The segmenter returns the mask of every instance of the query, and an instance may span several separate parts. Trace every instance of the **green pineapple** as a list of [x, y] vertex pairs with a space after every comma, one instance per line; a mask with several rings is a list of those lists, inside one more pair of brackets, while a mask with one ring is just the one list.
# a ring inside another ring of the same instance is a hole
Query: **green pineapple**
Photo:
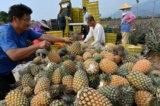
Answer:
[[48, 106], [66, 106], [65, 102], [62, 100], [53, 100], [51, 104]]
[[60, 84], [62, 80], [62, 76], [60, 68], [57, 68], [53, 73], [51, 79], [52, 83], [56, 84]]
[[129, 74], [126, 70], [122, 68], [118, 68], [115, 73], [115, 74], [119, 75], [123, 77], [125, 77]]

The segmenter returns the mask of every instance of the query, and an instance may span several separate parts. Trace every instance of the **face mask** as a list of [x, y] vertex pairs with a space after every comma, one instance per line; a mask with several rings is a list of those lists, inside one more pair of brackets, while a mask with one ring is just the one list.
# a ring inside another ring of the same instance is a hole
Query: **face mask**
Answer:
[[131, 12], [131, 9], [126, 9], [122, 12], [122, 16], [126, 15], [127, 13]]

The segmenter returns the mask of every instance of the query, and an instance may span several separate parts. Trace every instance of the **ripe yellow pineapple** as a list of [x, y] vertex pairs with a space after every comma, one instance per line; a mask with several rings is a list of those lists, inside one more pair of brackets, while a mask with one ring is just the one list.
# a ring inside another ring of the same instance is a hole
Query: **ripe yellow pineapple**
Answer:
[[109, 47], [113, 49], [111, 50], [116, 50], [117, 49], [116, 45], [111, 43], [108, 43], [105, 45]]
[[150, 92], [142, 90], [140, 90], [136, 92], [135, 95], [135, 101], [138, 106], [150, 106], [152, 105], [149, 105], [149, 101], [153, 98], [153, 96]]
[[51, 96], [49, 92], [47, 91], [45, 91], [33, 97], [31, 101], [30, 106], [48, 106], [51, 102]]
[[85, 49], [89, 47], [89, 44], [88, 43], [84, 43], [82, 44], [81, 45], [82, 49]]
[[76, 71], [76, 72], [74, 76], [73, 83], [73, 89], [76, 93], [83, 87], [88, 87], [89, 85], [88, 78], [86, 72], [83, 71], [83, 70], [80, 70]]
[[88, 64], [85, 65], [85, 71], [90, 75], [94, 75], [98, 73], [99, 71], [99, 64], [95, 61], [89, 61]]
[[29, 100], [27, 98], [21, 91], [17, 90], [12, 90], [14, 91], [9, 92], [5, 98], [6, 104], [8, 106], [29, 106]]
[[86, 59], [87, 61], [87, 59], [92, 57], [92, 54], [89, 52], [85, 52], [83, 55], [84, 62]]
[[111, 73], [109, 74], [114, 74], [117, 68], [117, 64], [114, 62], [108, 59], [102, 59], [99, 65], [101, 70], [104, 72]]
[[118, 64], [122, 61], [121, 60], [120, 56], [116, 55], [114, 57], [114, 61], [117, 65]]
[[141, 60], [137, 61], [135, 65], [133, 66], [132, 70], [141, 71], [139, 72], [148, 73], [149, 72], [151, 68], [151, 64], [148, 60], [144, 59], [145, 60]]
[[28, 97], [29, 97], [33, 95], [33, 89], [30, 87], [26, 87], [21, 91]]
[[82, 50], [81, 45], [79, 41], [75, 41], [74, 44], [73, 42], [70, 48], [71, 55], [72, 54], [80, 55], [82, 52]]
[[83, 88], [78, 92], [75, 103], [75, 106], [113, 106], [109, 99], [104, 96], [98, 92], [98, 91], [91, 88], [86, 87], [84, 88]]
[[50, 61], [51, 62], [60, 63], [61, 61], [61, 59], [59, 55], [56, 51], [52, 50], [51, 50], [47, 55]]
[[76, 55], [75, 60], [78, 61], [82, 61], [83, 62], [84, 61], [82, 56], [78, 55]]
[[128, 80], [120, 76], [116, 75], [112, 75], [111, 78], [111, 80], [108, 84], [108, 85], [113, 86], [125, 85], [129, 85], [129, 84]]
[[106, 53], [102, 53], [102, 57], [113, 61], [114, 59], [114, 55], [113, 54], [109, 52], [104, 52]]
[[75, 63], [70, 60], [67, 60], [63, 62], [64, 66], [65, 64], [70, 74], [74, 74], [76, 70], [76, 68]]
[[23, 87], [27, 87], [29, 82], [33, 80], [33, 78], [31, 74], [26, 74], [22, 76], [22, 78], [21, 82]]
[[73, 89], [73, 76], [69, 75], [65, 75], [67, 76], [64, 76], [62, 80], [62, 84], [66, 86], [69, 91], [72, 91]]
[[50, 87], [50, 80], [49, 79], [45, 77], [41, 77], [38, 81], [35, 87], [34, 92], [36, 94], [38, 94], [45, 91], [48, 91]]
[[62, 80], [62, 76], [61, 72], [59, 68], [58, 68], [52, 73], [51, 80], [53, 84], [60, 84]]

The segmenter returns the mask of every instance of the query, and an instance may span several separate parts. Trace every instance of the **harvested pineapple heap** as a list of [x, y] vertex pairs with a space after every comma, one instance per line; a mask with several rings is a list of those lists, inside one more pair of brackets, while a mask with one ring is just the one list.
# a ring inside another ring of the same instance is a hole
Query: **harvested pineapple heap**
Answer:
[[45, 59], [41, 59], [40, 57], [36, 57], [33, 61], [33, 63], [23, 70], [19, 72], [21, 76], [18, 82], [13, 85], [11, 85], [13, 89], [6, 97], [5, 100], [7, 106], [137, 106], [156, 106], [158, 103], [160, 95], [159, 96], [160, 91], [158, 88], [160, 84], [160, 72], [158, 71], [152, 70], [151, 64], [148, 60], [144, 59], [139, 59], [135, 56], [130, 55], [122, 46], [118, 46], [113, 44], [108, 44], [102, 47], [90, 47], [88, 43], [82, 44], [76, 40], [71, 46], [66, 47], [62, 48], [57, 52], [53, 50], [50, 51]]

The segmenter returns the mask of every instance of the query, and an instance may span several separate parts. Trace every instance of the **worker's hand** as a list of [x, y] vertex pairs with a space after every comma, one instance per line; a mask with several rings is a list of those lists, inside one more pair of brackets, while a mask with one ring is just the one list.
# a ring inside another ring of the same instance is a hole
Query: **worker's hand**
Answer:
[[45, 40], [41, 42], [37, 45], [39, 45], [39, 49], [48, 48], [49, 48], [51, 44], [49, 43], [51, 42], [49, 42]]
[[73, 40], [72, 38], [64, 38], [64, 42], [70, 44], [72, 44]]

